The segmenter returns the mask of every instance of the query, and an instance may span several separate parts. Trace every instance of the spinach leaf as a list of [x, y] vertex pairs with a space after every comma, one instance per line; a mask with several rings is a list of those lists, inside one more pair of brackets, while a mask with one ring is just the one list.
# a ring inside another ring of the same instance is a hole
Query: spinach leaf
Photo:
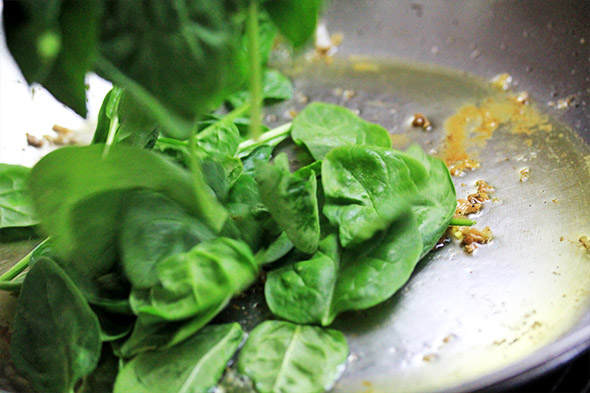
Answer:
[[199, 392], [206, 393], [215, 385], [221, 376], [226, 365], [233, 355], [242, 341], [244, 333], [238, 323], [222, 325], [213, 325], [205, 327], [188, 340], [169, 348], [140, 354], [124, 365], [117, 377], [114, 388], [114, 393], [123, 393], [132, 392], [136, 393], [157, 391], [162, 393]]
[[238, 47], [240, 39], [240, 28], [234, 24], [233, 9], [229, 1], [208, 0], [188, 2], [180, 0], [162, 2], [157, 0], [141, 1], [137, 0], [121, 2], [110, 1], [105, 3], [103, 23], [100, 39], [100, 56], [97, 62], [97, 71], [103, 76], [126, 88], [131, 95], [159, 122], [167, 134], [183, 139], [188, 138], [196, 116], [218, 106], [231, 89], [242, 85], [245, 71], [233, 55]]
[[252, 152], [242, 159], [243, 165], [243, 171], [245, 174], [254, 176], [256, 172], [256, 168], [259, 162], [261, 163], [263, 162], [265, 163], [269, 161], [272, 155], [273, 148], [275, 147], [267, 145], [263, 145], [255, 148]]
[[34, 209], [30, 199], [26, 183], [30, 173], [30, 168], [17, 165], [0, 164], [0, 228], [28, 227], [38, 224], [38, 220], [34, 212]]
[[315, 102], [310, 104], [295, 117], [291, 134], [294, 141], [299, 144], [304, 144], [310, 152], [315, 160], [323, 159], [329, 151], [336, 147], [355, 144], [360, 145], [375, 146], [387, 148], [391, 147], [391, 142], [388, 132], [379, 125], [368, 122], [357, 116], [347, 109], [333, 104]]
[[279, 236], [272, 241], [267, 248], [259, 251], [256, 255], [256, 260], [259, 265], [265, 264], [269, 264], [277, 261], [285, 256], [293, 249], [294, 245], [290, 240], [285, 232], [281, 232]]
[[[145, 150], [129, 148], [121, 145], [112, 146], [108, 154], [103, 158], [103, 148], [99, 145], [84, 147], [69, 147], [60, 149], [44, 157], [32, 170], [30, 181], [31, 194], [39, 215], [43, 222], [42, 229], [51, 236], [56, 249], [65, 260], [83, 260], [92, 265], [91, 261], [99, 265], [105, 263], [102, 259], [105, 254], [112, 254], [115, 234], [113, 230], [119, 226], [120, 209], [124, 204], [125, 197], [124, 193], [131, 189], [145, 188], [163, 193], [182, 206], [191, 214], [198, 218], [202, 218], [213, 230], [219, 230], [225, 221], [226, 213], [220, 204], [202, 186], [200, 196], [195, 193], [196, 188], [189, 173], [158, 155]], [[103, 216], [97, 216], [94, 206], [88, 203], [82, 209], [79, 202], [94, 196], [109, 192], [102, 198]], [[72, 224], [77, 221], [81, 226]]]
[[[409, 164], [415, 169], [417, 179], [424, 178], [426, 171], [422, 164], [394, 150], [375, 147], [353, 145], [334, 148], [322, 162], [322, 182], [325, 198], [323, 212], [333, 226], [338, 228], [341, 245], [345, 247], [370, 239], [376, 232], [387, 228], [392, 221], [408, 210], [413, 197], [419, 191], [410, 174]], [[421, 178], [418, 173], [424, 174]]]
[[205, 129], [198, 133], [196, 137], [198, 146], [209, 155], [228, 156], [233, 157], [236, 153], [241, 139], [239, 130], [235, 124], [232, 123], [228, 125], [214, 124], [205, 128]]
[[119, 103], [124, 91], [121, 87], [114, 86], [106, 95], [102, 103], [97, 120], [97, 126], [93, 137], [92, 144], [103, 144], [107, 142], [110, 130], [118, 127], [118, 111]]
[[323, 0], [309, 0], [305, 1], [293, 0], [282, 0], [280, 1], [266, 1], [262, 4], [279, 30], [282, 35], [292, 42], [294, 46], [299, 46], [306, 42], [313, 34], [317, 25], [318, 15], [323, 3]]
[[[283, 74], [276, 70], [270, 70], [268, 69], [264, 71], [262, 78], [262, 90], [263, 100], [267, 105], [278, 101], [289, 100], [293, 97], [293, 83]], [[241, 91], [232, 94], [226, 98], [226, 99], [231, 106], [235, 108], [240, 106], [250, 101], [250, 95], [249, 91]]]
[[159, 283], [144, 291], [133, 290], [130, 299], [133, 310], [137, 315], [145, 314], [160, 320], [176, 321], [190, 318], [205, 310], [225, 304], [235, 295], [245, 289], [253, 282], [256, 277], [258, 270], [250, 250], [245, 243], [225, 238], [217, 238], [200, 243], [187, 253], [175, 254], [158, 263], [157, 270]]
[[52, 1], [34, 0], [15, 2], [7, 2], [3, 8], [3, 24], [6, 36], [7, 45], [29, 84], [36, 82], [40, 83], [61, 102], [67, 105], [82, 116], [86, 116], [86, 98], [85, 75], [93, 66], [97, 51], [101, 10], [101, 1], [87, 1], [81, 2], [56, 0]]
[[159, 194], [147, 191], [133, 193], [127, 200], [129, 208], [122, 218], [119, 241], [124, 271], [126, 276], [135, 288], [148, 288], [158, 283], [157, 266], [159, 262], [172, 255], [186, 252], [203, 240], [213, 239], [215, 235], [208, 227], [188, 214], [183, 208], [173, 201]]
[[340, 331], [310, 326], [302, 326], [280, 321], [267, 321], [254, 328], [239, 355], [238, 364], [239, 371], [252, 379], [258, 392], [263, 393], [291, 392], [306, 393], [322, 392], [336, 381], [343, 369], [348, 353], [348, 347], [344, 336]]
[[290, 173], [286, 154], [280, 154], [275, 160], [274, 164], [261, 164], [257, 170], [256, 179], [259, 185], [261, 199], [274, 219], [285, 232], [295, 247], [304, 252], [310, 254], [316, 251], [320, 238], [319, 213], [316, 192], [317, 188], [315, 172], [307, 181]]
[[74, 391], [74, 387], [80, 379], [94, 370], [99, 360], [101, 348], [100, 327], [98, 320], [81, 294], [63, 270], [48, 258], [41, 258], [31, 269], [27, 275], [18, 300], [14, 325], [14, 332], [11, 339], [11, 358], [18, 370], [23, 373], [39, 391], [69, 393]]
[[[422, 256], [426, 255], [434, 246], [446, 230], [454, 214], [456, 207], [456, 192], [448, 170], [445, 164], [440, 159], [426, 155], [418, 145], [412, 145], [407, 149], [406, 154], [421, 163], [426, 169], [427, 175], [418, 190], [419, 194], [413, 199], [412, 206], [412, 210], [416, 216], [423, 242], [423, 247]], [[410, 173], [412, 177], [416, 176], [416, 172], [411, 166]]]
[[392, 296], [409, 278], [419, 259], [422, 248], [421, 238], [415, 218], [411, 212], [400, 217], [385, 232], [354, 249], [337, 252], [337, 240], [333, 234], [323, 240], [320, 249], [311, 259], [302, 261], [271, 271], [268, 275], [265, 287], [265, 295], [270, 309], [277, 316], [299, 323], [319, 323], [323, 325], [329, 325], [339, 313], [344, 311], [364, 309], [380, 303]]

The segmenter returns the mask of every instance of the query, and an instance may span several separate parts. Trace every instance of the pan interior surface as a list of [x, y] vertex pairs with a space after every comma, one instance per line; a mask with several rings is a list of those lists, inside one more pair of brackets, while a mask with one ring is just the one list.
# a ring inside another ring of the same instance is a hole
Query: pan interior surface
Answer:
[[[351, 56], [349, 60], [326, 64], [315, 62], [292, 66], [291, 71], [295, 79], [299, 99], [275, 109], [278, 115], [303, 108], [305, 102], [320, 101], [334, 102], [356, 111], [367, 120], [381, 124], [390, 131], [394, 147], [403, 150], [412, 143], [419, 143], [431, 154], [450, 160], [450, 147], [459, 132], [466, 137], [461, 148], [481, 166], [453, 178], [459, 198], [465, 198], [476, 190], [476, 181], [483, 180], [495, 189], [481, 212], [474, 216], [479, 229], [489, 226], [493, 234], [493, 242], [480, 246], [472, 255], [465, 252], [456, 240], [433, 252], [422, 261], [409, 283], [391, 299], [375, 308], [342, 316], [332, 325], [345, 331], [352, 349], [346, 369], [334, 392], [429, 392], [458, 389], [468, 383], [470, 389], [497, 382], [511, 374], [504, 372], [534, 356], [531, 366], [537, 366], [559, 355], [550, 344], [573, 335], [583, 339], [590, 336], [590, 255], [578, 240], [590, 231], [590, 149], [570, 128], [542, 113], [544, 109], [522, 91], [500, 89], [487, 81], [460, 72], [412, 64], [394, 63]], [[415, 112], [425, 115], [433, 125], [430, 132], [410, 126], [411, 119]]]

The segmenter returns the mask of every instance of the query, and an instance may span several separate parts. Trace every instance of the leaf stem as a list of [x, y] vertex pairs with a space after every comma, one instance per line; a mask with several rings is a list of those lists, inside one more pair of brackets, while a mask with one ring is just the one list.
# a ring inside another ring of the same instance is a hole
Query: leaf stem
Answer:
[[261, 134], [262, 96], [262, 72], [260, 58], [260, 53], [258, 31], [258, 0], [250, 0], [247, 11], [246, 30], [248, 41], [248, 51], [250, 66], [250, 91], [251, 101], [249, 138], [257, 140]]
[[477, 223], [476, 222], [476, 221], [466, 218], [453, 217], [448, 225], [453, 226], [471, 226]]
[[291, 121], [275, 128], [269, 131], [262, 134], [259, 138], [255, 139], [249, 139], [239, 144], [237, 156], [242, 157], [246, 155], [259, 146], [266, 144], [271, 141], [275, 142], [277, 144], [286, 138], [289, 135], [292, 125]]
[[31, 256], [35, 250], [36, 250], [48, 241], [48, 239], [45, 239], [30, 252], [7, 271], [0, 276], [0, 282], [13, 280], [16, 277], [21, 273], [28, 267]]

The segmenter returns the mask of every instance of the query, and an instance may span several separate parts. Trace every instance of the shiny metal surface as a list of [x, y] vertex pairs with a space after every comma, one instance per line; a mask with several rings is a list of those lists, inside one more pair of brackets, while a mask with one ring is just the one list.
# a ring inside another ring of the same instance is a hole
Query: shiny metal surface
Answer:
[[[333, 0], [324, 17], [329, 32], [342, 32], [344, 38], [331, 65], [320, 62], [284, 65], [294, 78], [299, 95], [293, 102], [273, 108], [280, 121], [288, 120], [288, 111], [301, 109], [304, 99], [336, 102], [357, 111], [368, 121], [378, 122], [391, 131], [394, 145], [401, 148], [412, 142], [420, 143], [426, 150], [439, 155], [444, 138], [444, 121], [465, 104], [477, 104], [487, 97], [504, 97], [506, 93], [490, 87], [487, 81], [496, 74], [509, 72], [517, 83], [513, 92], [527, 91], [540, 112], [550, 114], [552, 131], [533, 130], [530, 135], [513, 133], [507, 123], [499, 128], [488, 141], [472, 149], [482, 167], [455, 180], [458, 196], [464, 197], [475, 189], [474, 181], [482, 179], [495, 187], [494, 198], [476, 218], [478, 228], [489, 224], [494, 234], [493, 243], [479, 247], [475, 255], [468, 255], [456, 244], [449, 244], [424, 259], [408, 284], [390, 300], [370, 310], [342, 315], [333, 326], [345, 331], [352, 351], [345, 372], [333, 391], [343, 393], [474, 391], [528, 378], [568, 359], [590, 344], [590, 256], [579, 246], [578, 237], [590, 234], [590, 16], [590, 1], [520, 1], [462, 0], [446, 1]], [[250, 302], [239, 298], [230, 318], [238, 314], [246, 328], [269, 315], [259, 290]], [[0, 388], [16, 391], [20, 388], [7, 364], [8, 349], [4, 339], [0, 341]], [[435, 126], [429, 134], [409, 127], [408, 119], [414, 112], [425, 113]], [[8, 319], [15, 301], [10, 295], [0, 295], [0, 321]], [[8, 263], [26, 252], [24, 244], [21, 250], [0, 249], [0, 262]], [[573, 96], [572, 104], [564, 110], [546, 104]], [[519, 172], [524, 167], [530, 168], [530, 180], [521, 183]], [[449, 68], [409, 65], [415, 62], [432, 64]]]

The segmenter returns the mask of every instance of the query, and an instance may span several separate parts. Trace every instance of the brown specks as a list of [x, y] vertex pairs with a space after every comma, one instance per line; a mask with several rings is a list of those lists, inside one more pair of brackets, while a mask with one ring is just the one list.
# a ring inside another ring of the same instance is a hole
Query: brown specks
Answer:
[[586, 236], [581, 236], [579, 239], [579, 241], [586, 250], [589, 255], [590, 253], [590, 239]]
[[530, 169], [527, 167], [523, 167], [519, 172], [520, 175], [519, 180], [522, 183], [526, 182], [529, 180], [530, 176]]
[[42, 147], [44, 145], [44, 141], [43, 140], [36, 137], [35, 136], [28, 133], [26, 133], [27, 143], [30, 147], [31, 146], [38, 148]]
[[415, 113], [411, 119], [411, 123], [412, 127], [417, 128], [421, 128], [425, 131], [429, 131], [432, 130], [432, 125], [430, 121], [423, 114], [419, 113]]
[[487, 225], [483, 230], [479, 230], [473, 227], [454, 227], [452, 232], [454, 237], [461, 241], [461, 244], [466, 252], [469, 254], [473, 254], [477, 248], [478, 245], [490, 243], [493, 238], [491, 230]]

